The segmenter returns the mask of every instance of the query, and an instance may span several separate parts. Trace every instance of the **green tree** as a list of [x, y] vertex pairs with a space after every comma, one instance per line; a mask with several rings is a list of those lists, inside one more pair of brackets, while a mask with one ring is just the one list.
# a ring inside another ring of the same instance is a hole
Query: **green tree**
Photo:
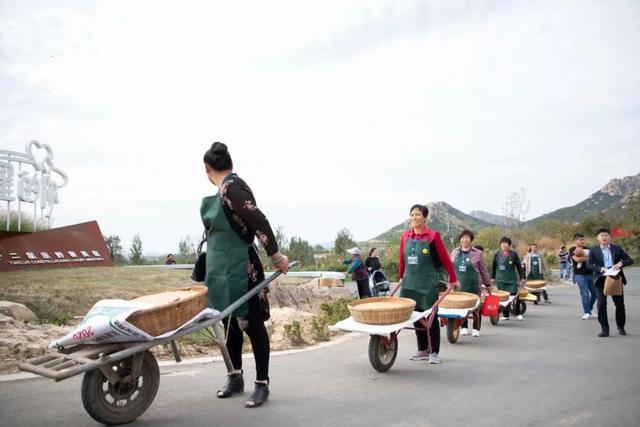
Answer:
[[346, 253], [347, 249], [357, 246], [350, 232], [347, 228], [342, 228], [337, 234], [334, 243], [334, 250], [335, 254], [341, 257]]
[[124, 264], [126, 261], [124, 256], [120, 238], [118, 235], [111, 235], [104, 237], [105, 243], [109, 251], [110, 255], [112, 259], [115, 264]]
[[299, 237], [292, 237], [289, 242], [287, 254], [291, 261], [296, 260], [300, 262], [300, 266], [303, 267], [314, 265], [314, 254], [313, 249], [310, 244], [306, 241]]
[[178, 246], [177, 262], [181, 264], [190, 264], [195, 262], [197, 256], [196, 251], [196, 247], [190, 236], [186, 235], [188, 236], [181, 237]]
[[626, 248], [635, 256], [640, 256], [640, 195], [636, 195], [630, 199], [622, 215], [619, 225], [621, 229], [629, 234], [630, 236], [620, 239], [620, 243]]
[[143, 246], [141, 238], [137, 233], [133, 238], [132, 241], [129, 253], [131, 253], [129, 257], [131, 264], [135, 265], [139, 265], [144, 263], [144, 259], [142, 249], [143, 251]]

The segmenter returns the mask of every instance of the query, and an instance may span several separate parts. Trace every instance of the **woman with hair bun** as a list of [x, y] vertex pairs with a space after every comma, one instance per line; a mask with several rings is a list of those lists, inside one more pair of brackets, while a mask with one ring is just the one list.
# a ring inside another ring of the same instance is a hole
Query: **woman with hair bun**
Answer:
[[[211, 183], [218, 188], [217, 194], [203, 198], [200, 211], [207, 236], [207, 247], [205, 283], [208, 289], [209, 306], [222, 311], [245, 294], [249, 290], [264, 280], [264, 271], [253, 242], [256, 236], [276, 268], [286, 273], [288, 269], [288, 258], [281, 254], [269, 222], [257, 206], [251, 189], [233, 170], [233, 163], [226, 145], [216, 141], [204, 154], [205, 171]], [[249, 336], [256, 364], [256, 374], [255, 389], [244, 405], [249, 408], [258, 407], [268, 400], [269, 392], [269, 378], [268, 374], [270, 349], [269, 338], [264, 322], [269, 318], [269, 307], [265, 292], [261, 291], [223, 321], [228, 335], [226, 344], [234, 369], [228, 376], [227, 382], [217, 393], [217, 397], [226, 398], [244, 391], [242, 364], [243, 330]]]

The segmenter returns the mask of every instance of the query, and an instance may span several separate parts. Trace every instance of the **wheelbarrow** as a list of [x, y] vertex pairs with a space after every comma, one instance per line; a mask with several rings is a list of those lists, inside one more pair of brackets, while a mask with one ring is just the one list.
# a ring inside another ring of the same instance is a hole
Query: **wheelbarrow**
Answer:
[[[33, 373], [56, 381], [61, 381], [84, 372], [81, 389], [81, 396], [84, 408], [94, 420], [107, 425], [117, 425], [132, 422], [142, 415], [152, 403], [159, 388], [160, 374], [156, 357], [148, 350], [159, 345], [170, 345], [175, 360], [179, 363], [182, 359], [175, 341], [179, 338], [205, 329], [220, 350], [228, 373], [234, 369], [228, 352], [225, 345], [225, 334], [222, 320], [282, 274], [279, 270], [252, 289], [224, 310], [213, 317], [187, 326], [164, 338], [143, 342], [133, 342], [102, 344], [79, 344], [58, 349], [43, 356], [31, 359], [18, 365], [20, 370]], [[290, 266], [297, 264], [293, 261]]]
[[441, 326], [446, 326], [447, 336], [448, 341], [453, 344], [457, 342], [460, 335], [460, 329], [465, 320], [472, 319], [475, 312], [480, 309], [481, 302], [479, 297], [475, 307], [467, 309], [459, 309], [439, 308], [437, 314], [440, 320]]
[[[392, 367], [396, 359], [398, 352], [398, 336], [402, 330], [428, 330], [436, 319], [436, 309], [441, 302], [453, 289], [449, 289], [441, 294], [440, 298], [427, 310], [422, 312], [418, 311], [414, 311], [406, 321], [394, 324], [386, 325], [373, 325], [361, 323], [356, 321], [351, 317], [337, 323], [329, 328], [332, 330], [340, 330], [350, 332], [358, 332], [365, 333], [370, 335], [368, 350], [368, 357], [371, 365], [377, 372], [386, 372]], [[431, 339], [429, 334], [427, 334], [429, 352], [431, 352]], [[401, 285], [397, 285], [393, 290], [389, 296], [393, 296], [397, 291]], [[418, 321], [422, 327], [417, 329], [413, 325]], [[446, 284], [446, 282], [440, 282]]]

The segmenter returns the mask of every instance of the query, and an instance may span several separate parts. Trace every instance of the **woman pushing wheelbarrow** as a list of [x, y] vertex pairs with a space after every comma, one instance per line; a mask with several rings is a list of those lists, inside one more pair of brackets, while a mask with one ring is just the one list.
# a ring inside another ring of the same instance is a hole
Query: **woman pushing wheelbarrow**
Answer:
[[[461, 284], [461, 291], [476, 295], [480, 298], [481, 292], [481, 287], [489, 288], [491, 284], [491, 280], [486, 265], [482, 251], [471, 246], [475, 236], [472, 231], [465, 229], [459, 234], [458, 239], [460, 246], [451, 252], [450, 258], [455, 268], [458, 279]], [[481, 321], [481, 315], [478, 303], [471, 311], [470, 309], [463, 317], [447, 317], [447, 333], [449, 341], [453, 343], [457, 341], [458, 334], [464, 336], [469, 335], [468, 328], [468, 316], [473, 319], [472, 337], [480, 337]]]
[[[502, 320], [509, 320], [510, 316], [510, 309], [513, 304], [515, 314], [521, 322], [523, 318], [521, 311], [521, 307], [518, 296], [519, 288], [524, 280], [524, 274], [521, 266], [521, 262], [516, 252], [511, 249], [512, 240], [508, 237], [502, 237], [500, 241], [500, 250], [495, 253], [492, 265], [492, 282], [497, 285], [498, 290], [508, 292], [511, 296], [505, 306], [501, 304], [502, 314]], [[491, 323], [497, 324], [497, 316], [496, 321]]]
[[[440, 234], [427, 228], [426, 223], [429, 212], [427, 206], [416, 204], [410, 208], [410, 229], [401, 234], [399, 253], [399, 274], [401, 290], [400, 296], [414, 300], [416, 304], [416, 311], [424, 311], [430, 308], [439, 298], [440, 273], [442, 266], [448, 272], [449, 278], [448, 290], [460, 288], [460, 283], [457, 278], [456, 272], [448, 255]], [[410, 359], [415, 361], [427, 360], [432, 364], [440, 363], [439, 353], [440, 345], [440, 324], [436, 321], [432, 321], [427, 329], [423, 327], [423, 322], [418, 321], [414, 324], [418, 345], [418, 352]], [[438, 312], [435, 306], [434, 311]]]

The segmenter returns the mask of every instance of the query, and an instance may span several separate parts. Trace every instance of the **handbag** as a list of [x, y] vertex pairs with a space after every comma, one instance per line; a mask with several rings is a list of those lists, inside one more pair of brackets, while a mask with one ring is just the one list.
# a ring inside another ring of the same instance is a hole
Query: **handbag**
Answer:
[[494, 317], [498, 316], [500, 303], [500, 297], [496, 295], [491, 294], [487, 294], [484, 300], [482, 305], [481, 312], [482, 316], [489, 317]]
[[604, 283], [603, 294], [609, 296], [619, 296], [623, 295], [623, 287], [622, 278], [619, 276], [613, 277], [607, 276]]
[[203, 237], [197, 249], [197, 258], [195, 262], [193, 270], [192, 269], [191, 279], [196, 282], [204, 282], [206, 274], [206, 251], [202, 253], [202, 249], [206, 241], [206, 229], [203, 233]]

